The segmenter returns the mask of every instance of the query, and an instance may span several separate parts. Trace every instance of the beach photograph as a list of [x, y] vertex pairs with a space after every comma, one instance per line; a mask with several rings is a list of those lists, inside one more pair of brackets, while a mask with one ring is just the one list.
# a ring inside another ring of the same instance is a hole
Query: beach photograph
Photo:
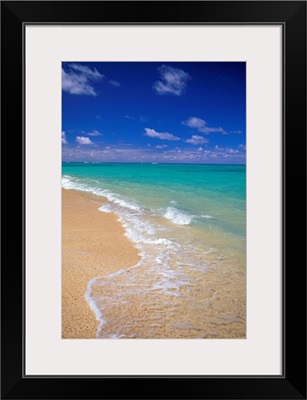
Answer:
[[62, 226], [61, 313], [62, 339], [246, 339], [246, 62], [83, 62], [77, 61], [62, 62]]

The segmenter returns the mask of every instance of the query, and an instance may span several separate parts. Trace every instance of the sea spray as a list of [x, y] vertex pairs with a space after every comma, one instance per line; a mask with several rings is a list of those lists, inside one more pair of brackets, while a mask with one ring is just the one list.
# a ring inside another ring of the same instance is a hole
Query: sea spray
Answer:
[[173, 207], [168, 207], [164, 213], [163, 216], [168, 219], [172, 221], [174, 224], [181, 225], [189, 225], [191, 222], [194, 216], [183, 212]]

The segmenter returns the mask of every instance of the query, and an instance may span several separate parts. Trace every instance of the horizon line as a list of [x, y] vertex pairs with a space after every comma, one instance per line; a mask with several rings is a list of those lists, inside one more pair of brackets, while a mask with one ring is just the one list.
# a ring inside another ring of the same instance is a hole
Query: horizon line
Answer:
[[199, 163], [179, 162], [140, 162], [120, 161], [62, 161], [62, 165], [64, 163], [72, 163], [93, 164], [138, 164], [143, 165], [141, 164], [156, 165], [160, 164], [175, 165], [185, 164], [192, 165], [237, 165], [246, 166], [246, 163]]

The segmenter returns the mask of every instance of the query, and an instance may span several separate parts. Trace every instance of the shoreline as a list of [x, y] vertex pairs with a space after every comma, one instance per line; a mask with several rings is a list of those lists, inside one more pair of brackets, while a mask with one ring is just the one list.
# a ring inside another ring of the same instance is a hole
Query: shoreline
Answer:
[[[206, 272], [201, 269], [171, 270], [174, 275], [169, 277], [169, 281], [165, 282], [163, 274], [156, 265], [155, 272], [150, 270], [150, 257], [131, 274], [129, 270], [138, 264], [141, 259], [138, 248], [134, 244], [125, 234], [125, 230], [116, 213], [97, 210], [109, 202], [105, 197], [86, 192], [62, 189], [62, 338], [95, 338], [100, 322], [95, 319], [100, 309], [104, 309], [100, 319], [107, 321], [104, 331], [98, 337], [121, 337], [121, 328], [125, 329], [123, 337], [132, 338], [172, 338], [176, 339], [187, 338], [222, 338], [227, 339], [246, 338], [246, 269], [244, 264], [215, 253], [205, 253]], [[134, 286], [135, 292], [117, 291], [116, 286]], [[149, 298], [147, 302], [139, 296], [139, 288], [143, 286]], [[170, 297], [165, 292], [164, 287], [170, 285], [174, 295]], [[107, 276], [121, 270], [125, 273], [113, 275], [111, 283]], [[91, 304], [91, 294], [99, 304], [95, 311], [95, 303]], [[91, 287], [92, 292], [88, 290], [90, 281], [99, 278]], [[151, 292], [146, 291], [147, 286], [157, 289]], [[180, 280], [188, 278], [188, 283], [180, 284]], [[151, 293], [156, 298], [150, 301]], [[168, 276], [168, 268], [164, 271]], [[177, 287], [176, 279], [180, 279]], [[159, 323], [155, 322], [159, 315]], [[167, 307], [160, 306], [168, 303]]]
[[62, 338], [73, 339], [96, 338], [96, 332], [99, 324], [94, 313], [85, 297], [89, 281], [94, 278], [112, 273], [125, 268], [131, 267], [139, 262], [140, 257], [133, 243], [124, 235], [125, 231], [116, 214], [99, 212], [98, 208], [108, 202], [103, 198], [90, 194], [62, 188]]

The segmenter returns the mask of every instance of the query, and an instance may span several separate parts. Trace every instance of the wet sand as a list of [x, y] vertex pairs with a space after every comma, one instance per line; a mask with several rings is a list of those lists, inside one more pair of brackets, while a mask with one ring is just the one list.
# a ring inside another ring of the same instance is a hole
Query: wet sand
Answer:
[[138, 251], [124, 234], [124, 229], [115, 214], [99, 212], [98, 208], [103, 204], [103, 200], [91, 195], [71, 190], [62, 189], [62, 338], [95, 338], [97, 329], [99, 324], [85, 297], [88, 281], [92, 278], [109, 274], [121, 269], [135, 265], [139, 260]]

